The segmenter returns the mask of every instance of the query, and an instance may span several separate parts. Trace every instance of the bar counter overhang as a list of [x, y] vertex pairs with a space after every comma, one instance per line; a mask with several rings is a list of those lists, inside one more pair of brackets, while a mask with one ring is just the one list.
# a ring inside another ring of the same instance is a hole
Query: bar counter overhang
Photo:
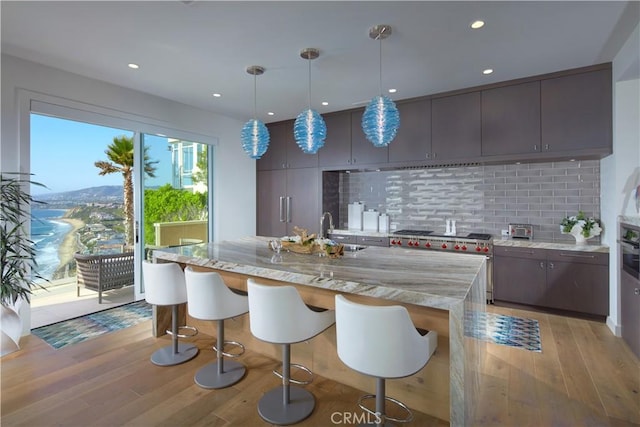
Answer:
[[[467, 315], [472, 311], [485, 311], [486, 261], [484, 257], [397, 248], [370, 247], [356, 252], [346, 252], [341, 259], [282, 251], [279, 255], [268, 248], [268, 237], [248, 237], [237, 240], [158, 249], [153, 251], [155, 262], [175, 262], [202, 270], [214, 270], [221, 274], [229, 287], [246, 291], [246, 278], [253, 277], [263, 284], [289, 284], [296, 287], [307, 304], [334, 310], [334, 296], [340, 293], [357, 302], [381, 305], [401, 304], [407, 308], [416, 327], [439, 332], [438, 349], [426, 367], [413, 376], [387, 382], [388, 395], [397, 398], [415, 410], [449, 421], [452, 426], [471, 425], [474, 411], [474, 396], [478, 395], [479, 379], [478, 370], [487, 347], [483, 342], [465, 336], [464, 330], [473, 326], [465, 323], [477, 317]], [[303, 364], [319, 375], [368, 392], [374, 391], [374, 380], [351, 371], [337, 358], [334, 327], [310, 341], [292, 346], [292, 361]], [[247, 348], [278, 359], [278, 348], [251, 337], [248, 316], [243, 316], [228, 324], [227, 336], [244, 343]], [[155, 336], [162, 335], [170, 323], [170, 308], [154, 307], [153, 331]], [[204, 322], [188, 317], [183, 307], [181, 314], [189, 318], [186, 323], [213, 337], [217, 336], [213, 322]]]

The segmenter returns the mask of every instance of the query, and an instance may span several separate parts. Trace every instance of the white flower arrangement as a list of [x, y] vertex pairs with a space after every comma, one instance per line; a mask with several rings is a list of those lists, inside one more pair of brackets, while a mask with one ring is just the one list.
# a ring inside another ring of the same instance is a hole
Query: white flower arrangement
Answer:
[[566, 217], [561, 221], [561, 229], [563, 233], [571, 234], [575, 236], [581, 235], [585, 238], [591, 238], [600, 235], [602, 231], [600, 220], [590, 217], [585, 216], [584, 212], [580, 211], [577, 215]]

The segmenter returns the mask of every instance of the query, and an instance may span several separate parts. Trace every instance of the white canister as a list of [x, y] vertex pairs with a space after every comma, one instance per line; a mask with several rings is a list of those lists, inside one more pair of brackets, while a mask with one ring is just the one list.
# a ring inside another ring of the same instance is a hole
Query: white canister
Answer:
[[389, 231], [390, 217], [386, 214], [381, 214], [378, 218], [378, 231], [382, 233], [385, 233]]
[[363, 212], [363, 231], [369, 231], [378, 232], [378, 221], [379, 213], [371, 208], [370, 210]]

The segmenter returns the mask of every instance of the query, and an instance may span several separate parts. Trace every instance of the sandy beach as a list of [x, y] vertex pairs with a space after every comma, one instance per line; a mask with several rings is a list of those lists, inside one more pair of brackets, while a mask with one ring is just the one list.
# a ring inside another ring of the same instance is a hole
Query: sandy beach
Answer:
[[58, 277], [62, 272], [63, 274], [66, 265], [70, 264], [73, 260], [73, 256], [77, 249], [76, 244], [76, 233], [78, 229], [83, 228], [85, 224], [82, 220], [67, 218], [61, 218], [57, 220], [70, 224], [72, 227], [65, 236], [58, 250], [59, 265], [54, 274], [54, 278]]

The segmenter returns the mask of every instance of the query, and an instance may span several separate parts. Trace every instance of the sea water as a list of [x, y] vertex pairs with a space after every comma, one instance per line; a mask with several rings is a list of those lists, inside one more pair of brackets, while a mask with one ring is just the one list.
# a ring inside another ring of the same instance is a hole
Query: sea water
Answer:
[[33, 209], [32, 214], [34, 218], [31, 221], [31, 239], [35, 243], [37, 268], [40, 275], [45, 278], [51, 279], [60, 262], [58, 255], [59, 248], [66, 234], [72, 229], [71, 225], [60, 220], [63, 216], [66, 210], [62, 209]]

